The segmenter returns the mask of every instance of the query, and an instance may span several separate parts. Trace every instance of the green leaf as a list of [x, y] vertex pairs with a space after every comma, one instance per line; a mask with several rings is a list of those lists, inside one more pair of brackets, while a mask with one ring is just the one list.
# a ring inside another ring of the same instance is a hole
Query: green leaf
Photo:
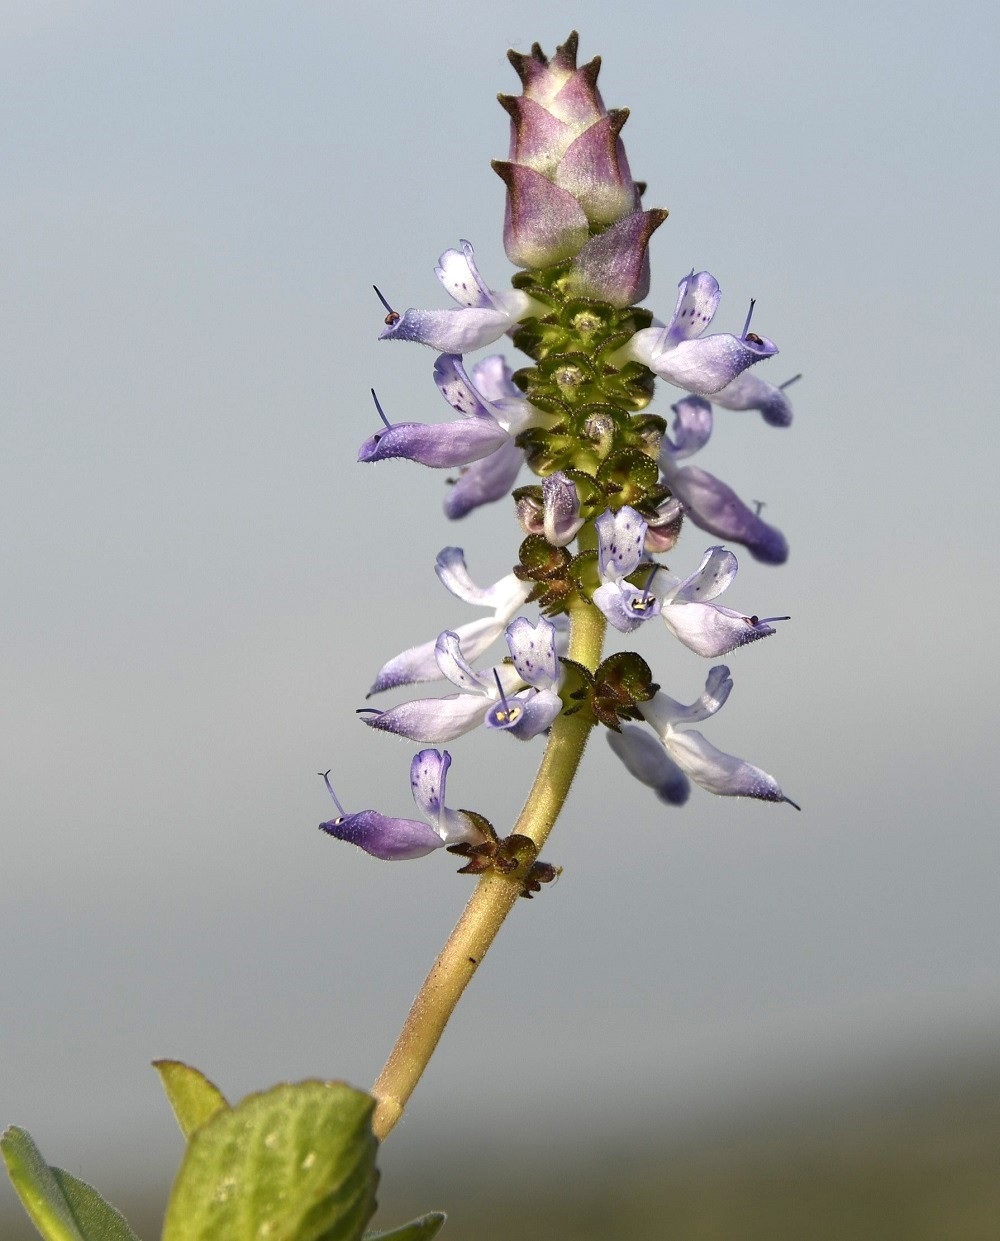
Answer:
[[229, 1106], [225, 1098], [215, 1085], [196, 1069], [181, 1062], [172, 1060], [157, 1060], [152, 1063], [160, 1077], [161, 1083], [173, 1110], [177, 1121], [186, 1139], [190, 1139], [193, 1133], [217, 1112]]
[[386, 1232], [370, 1233], [365, 1235], [364, 1241], [430, 1241], [438, 1234], [446, 1219], [446, 1214], [439, 1212], [432, 1212], [398, 1228]]
[[29, 1216], [46, 1241], [139, 1241], [120, 1213], [102, 1198], [93, 1187], [58, 1167], [50, 1167], [45, 1161], [30, 1135], [22, 1129], [12, 1125], [0, 1139], [0, 1145], [11, 1181]]
[[377, 1143], [370, 1127], [375, 1100], [339, 1082], [308, 1081], [281, 1085], [242, 1100], [236, 1107], [220, 1110], [192, 1135], [167, 1207], [162, 1241], [358, 1241], [374, 1211], [377, 1176], [374, 1165]]

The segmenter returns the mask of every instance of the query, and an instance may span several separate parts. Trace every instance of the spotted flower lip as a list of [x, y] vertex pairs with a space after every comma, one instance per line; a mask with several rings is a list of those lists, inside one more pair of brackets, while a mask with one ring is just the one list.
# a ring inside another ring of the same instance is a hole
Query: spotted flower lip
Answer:
[[709, 272], [692, 273], [679, 282], [679, 298], [669, 324], [643, 329], [635, 333], [615, 359], [639, 361], [665, 381], [701, 396], [712, 395], [728, 385], [750, 366], [779, 352], [774, 343], [747, 330], [749, 320], [740, 338], [730, 334], [701, 335], [714, 317], [721, 295], [718, 283]]
[[616, 513], [608, 509], [595, 520], [595, 528], [599, 538], [598, 567], [602, 585], [594, 592], [593, 601], [611, 625], [622, 633], [629, 633], [661, 612], [661, 601], [649, 590], [649, 582], [641, 591], [624, 579], [636, 571], [642, 560], [647, 524], [642, 515], [629, 506], [622, 506]]
[[473, 246], [467, 241], [461, 241], [461, 250], [449, 249], [442, 254], [435, 271], [444, 288], [459, 305], [458, 309], [428, 310], [409, 308], [401, 314], [392, 311], [378, 339], [414, 341], [434, 348], [440, 353], [463, 355], [498, 340], [521, 319], [539, 310], [538, 304], [525, 293], [515, 290], [501, 293], [488, 288], [481, 278], [475, 262]]
[[433, 749], [423, 749], [411, 761], [410, 780], [413, 799], [423, 817], [423, 821], [386, 816], [375, 810], [365, 810], [351, 814], [344, 812], [329, 781], [329, 772], [323, 774], [327, 788], [339, 812], [338, 818], [319, 824], [320, 830], [336, 838], [355, 845], [371, 855], [383, 860], [408, 860], [423, 856], [439, 848], [460, 843], [480, 844], [485, 837], [466, 813], [448, 809], [445, 803], [446, 774], [451, 763], [450, 753]]
[[[470, 662], [482, 654], [501, 634], [510, 620], [525, 603], [533, 585], [521, 581], [513, 574], [508, 574], [486, 588], [478, 587], [468, 573], [463, 548], [445, 547], [436, 557], [435, 570], [441, 582], [452, 595], [473, 606], [492, 610], [493, 615], [458, 626], [453, 631], [458, 636], [462, 653]], [[386, 662], [379, 671], [367, 696], [406, 685], [441, 679], [443, 675], [436, 657], [437, 643], [435, 639], [407, 649]]]
[[749, 508], [727, 484], [700, 467], [678, 464], [706, 445], [711, 434], [713, 421], [712, 406], [702, 397], [688, 396], [672, 407], [674, 412], [673, 437], [663, 436], [658, 460], [666, 482], [686, 513], [697, 526], [718, 537], [744, 545], [756, 559], [764, 563], [781, 564], [788, 558], [788, 541], [781, 531], [763, 520], [759, 513]]
[[786, 802], [798, 810], [799, 806], [784, 794], [774, 778], [756, 766], [716, 748], [699, 732], [682, 726], [703, 721], [718, 712], [725, 703], [732, 688], [732, 679], [725, 664], [710, 668], [703, 693], [692, 705], [684, 706], [660, 691], [648, 702], [639, 704], [639, 711], [658, 737], [661, 751], [651, 748], [649, 735], [640, 728], [625, 726], [619, 735], [609, 734], [609, 743], [632, 775], [655, 790], [660, 799], [674, 805], [686, 801], [688, 778], [714, 794], [725, 796], [743, 796], [774, 802]]

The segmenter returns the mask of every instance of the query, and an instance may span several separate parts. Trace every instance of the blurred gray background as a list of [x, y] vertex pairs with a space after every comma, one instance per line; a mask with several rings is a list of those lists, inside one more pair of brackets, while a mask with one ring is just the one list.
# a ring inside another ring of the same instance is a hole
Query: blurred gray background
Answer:
[[[602, 5], [566, 4], [113, 3], [6, 0], [0, 20], [3, 324], [0, 334], [3, 794], [0, 870], [0, 1120], [28, 1126], [49, 1158], [114, 1193], [131, 1179], [165, 1195], [181, 1143], [148, 1061], [166, 1055], [199, 1065], [232, 1099], [281, 1079], [334, 1075], [365, 1087], [375, 1078], [416, 988], [472, 888], [444, 855], [387, 866], [318, 834], [331, 809], [315, 772], [331, 767], [345, 805], [407, 815], [409, 745], [366, 731], [352, 714], [387, 656], [476, 615], [442, 590], [431, 570], [438, 549], [457, 542], [482, 584], [508, 571], [520, 535], [503, 503], [449, 526], [440, 510], [444, 477], [411, 464], [356, 465], [357, 446], [374, 428], [369, 386], [395, 420], [444, 418], [426, 348], [381, 344], [374, 280], [399, 307], [449, 305], [432, 272], [439, 252], [468, 237], [489, 282], [504, 287], [503, 188], [488, 162], [507, 153], [507, 120], [494, 94], [519, 90], [505, 49], [553, 48], [576, 26], [583, 60], [600, 53], [605, 102], [633, 110], [624, 134], [634, 172], [672, 215], [652, 241], [652, 309], [669, 316], [680, 276], [705, 266], [724, 287], [717, 330], [739, 331], [752, 295], [756, 329], [781, 345], [765, 374], [776, 383], [801, 370], [790, 430], [722, 409], [698, 464], [723, 477], [789, 535], [792, 559], [779, 570], [749, 560], [723, 602], [750, 612], [793, 614], [777, 638], [731, 656], [735, 694], [706, 735], [775, 774], [804, 810], [694, 795], [684, 810], [668, 810], [628, 777], [599, 737], [545, 856], [566, 868], [559, 884], [517, 910], [463, 1003], [383, 1160], [387, 1178], [456, 1143], [602, 1147], [609, 1124], [622, 1134], [822, 1089], [862, 1091], [916, 1064], [972, 1061], [1000, 1040], [995, 662], [996, 577], [996, 34], [991, 5], [915, 3]], [[451, 801], [511, 824], [541, 751], [500, 736], [471, 736], [452, 745]], [[690, 701], [709, 666], [657, 628], [639, 644], [668, 693]], [[687, 573], [712, 539], [690, 527], [670, 564]], [[447, 1155], [431, 1202], [447, 1208]], [[664, 414], [679, 393], [661, 385], [653, 409]]]

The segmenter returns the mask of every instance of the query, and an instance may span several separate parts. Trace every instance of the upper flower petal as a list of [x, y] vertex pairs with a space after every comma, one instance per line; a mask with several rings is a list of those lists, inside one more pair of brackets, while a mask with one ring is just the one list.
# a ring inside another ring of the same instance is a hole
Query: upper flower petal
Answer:
[[602, 581], [618, 580], [634, 572], [642, 560], [643, 546], [646, 530], [646, 522], [639, 512], [626, 504], [616, 511], [606, 510], [595, 520], [595, 528], [599, 538], [598, 564]]
[[559, 682], [560, 670], [556, 649], [556, 631], [554, 625], [544, 616], [534, 625], [526, 617], [518, 617], [507, 626], [506, 633], [507, 642], [514, 666], [522, 680], [539, 689], [551, 689]]
[[707, 271], [696, 273], [692, 272], [678, 283], [678, 298], [673, 315], [668, 325], [661, 330], [661, 348], [669, 348], [684, 340], [700, 336], [711, 322], [716, 312], [721, 296], [720, 286], [714, 277]]
[[446, 751], [440, 752], [435, 749], [425, 749], [418, 752], [411, 761], [410, 778], [412, 795], [418, 808], [446, 846], [466, 841], [478, 842], [483, 836], [469, 817], [461, 812], [448, 809], [445, 803], [446, 775], [451, 763], [451, 755]]
[[697, 570], [671, 589], [667, 597], [670, 602], [707, 602], [724, 592], [735, 578], [738, 567], [737, 557], [723, 546], [713, 546], [707, 550]]
[[575, 536], [583, 524], [580, 514], [579, 498], [576, 486], [562, 471], [557, 471], [544, 478], [542, 485], [542, 531], [547, 541], [554, 546], [566, 546]]
[[640, 706], [641, 714], [661, 736], [677, 725], [700, 722], [719, 711], [725, 704], [734, 685], [727, 665], [717, 665], [709, 670], [704, 691], [695, 702], [689, 705], [683, 705], [659, 690], [651, 699]]
[[[404, 685], [441, 679], [443, 675], [437, 660], [437, 638], [407, 649], [385, 663], [379, 671], [367, 696]], [[505, 621], [496, 617], [488, 617], [479, 619], [458, 627], [453, 631], [459, 638], [461, 649], [467, 659], [474, 660], [487, 649], [502, 631]]]

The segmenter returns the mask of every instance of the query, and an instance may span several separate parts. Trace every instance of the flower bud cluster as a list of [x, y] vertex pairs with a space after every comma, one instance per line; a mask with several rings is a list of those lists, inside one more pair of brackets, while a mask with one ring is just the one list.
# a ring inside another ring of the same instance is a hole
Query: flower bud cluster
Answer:
[[[488, 613], [404, 650], [379, 670], [370, 694], [438, 679], [449, 681], [455, 692], [361, 713], [367, 726], [437, 748], [480, 725], [527, 741], [547, 733], [566, 712], [608, 727], [611, 746], [629, 771], [671, 805], [685, 801], [692, 781], [717, 794], [789, 802], [771, 775], [714, 747], [691, 726], [722, 708], [733, 685], [726, 665], [711, 667], [700, 699], [686, 707], [663, 693], [636, 652], [614, 653], [595, 666], [567, 657], [568, 630], [582, 610], [597, 610], [612, 629], [628, 635], [657, 617], [681, 644], [701, 657], [715, 659], [775, 633], [774, 622], [714, 602], [736, 577], [737, 556], [713, 544], [688, 577], [676, 576], [654, 557], [675, 549], [686, 519], [719, 539], [741, 544], [762, 563], [781, 564], [789, 554], [785, 537], [713, 475], [684, 461], [708, 444], [714, 409], [758, 410], [767, 425], [787, 428], [792, 418], [785, 390], [750, 370], [778, 353], [775, 344], [751, 330], [749, 314], [740, 334], [708, 332], [722, 295], [712, 274], [692, 271], [680, 279], [674, 313], [664, 322], [636, 304], [649, 292], [649, 242], [667, 211], [644, 208], [620, 138], [628, 111], [606, 109], [597, 86], [600, 59], [578, 66], [575, 32], [549, 59], [536, 44], [529, 54], [509, 53], [523, 92], [499, 98], [510, 119], [509, 157], [492, 165], [507, 187], [503, 245], [518, 271], [510, 291], [496, 291], [482, 278], [469, 242], [442, 254], [435, 273], [457, 306], [446, 310], [396, 309], [379, 293], [387, 313], [381, 338], [425, 344], [437, 352], [433, 379], [455, 417], [439, 423], [391, 422], [375, 399], [382, 426], [361, 445], [359, 460], [370, 463], [398, 457], [458, 473], [444, 506], [452, 519], [511, 494], [523, 539], [512, 571], [485, 589], [473, 582], [461, 548], [447, 547], [438, 555], [436, 574], [452, 595]], [[424, 822], [388, 818], [372, 811], [340, 816], [322, 828], [382, 858], [412, 857], [445, 846], [472, 860], [465, 870], [520, 865], [522, 845], [503, 845], [481, 814], [444, 807], [444, 782], [451, 756], [435, 748], [421, 750], [412, 761], [411, 782]], [[531, 363], [514, 372], [499, 353], [468, 363], [465, 356], [509, 336]], [[649, 409], [657, 378], [681, 390], [671, 422]], [[475, 662], [503, 635], [508, 657], [485, 669]], [[514, 486], [525, 464], [540, 481]], [[531, 604], [543, 612], [535, 622], [518, 613]]]

